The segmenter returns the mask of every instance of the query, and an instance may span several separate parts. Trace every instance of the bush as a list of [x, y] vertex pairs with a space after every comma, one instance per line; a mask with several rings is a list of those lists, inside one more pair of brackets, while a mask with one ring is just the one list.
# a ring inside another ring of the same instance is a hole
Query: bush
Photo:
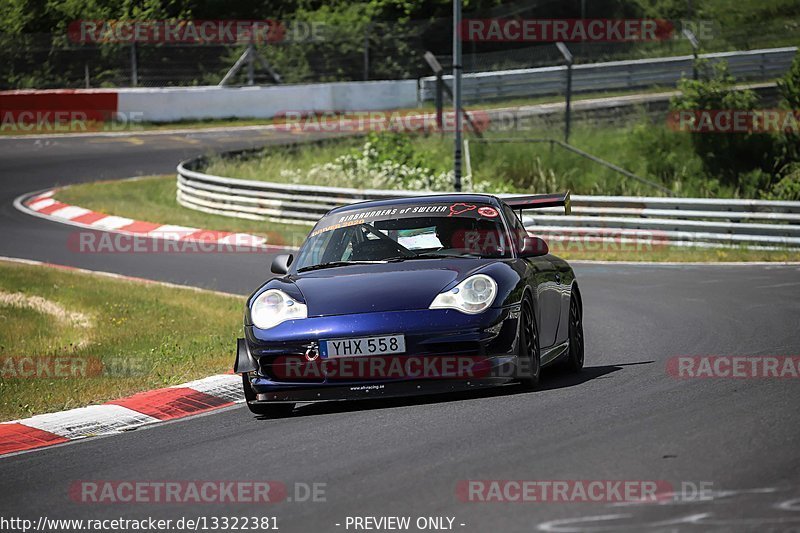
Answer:
[[[292, 183], [322, 183], [350, 187], [376, 189], [393, 189], [443, 191], [453, 191], [453, 175], [452, 171], [436, 172], [421, 163], [416, 154], [407, 135], [396, 133], [387, 133], [379, 134], [371, 133], [362, 147], [358, 150], [335, 158], [333, 162], [314, 165], [306, 172], [296, 169], [281, 171], [281, 177]], [[462, 181], [463, 191], [482, 192], [489, 192], [492, 187], [487, 181], [475, 182], [468, 176], [463, 176]]]
[[[800, 53], [795, 58], [789, 71], [777, 84], [782, 98], [782, 103], [784, 108], [793, 112], [800, 122]], [[782, 136], [783, 144], [782, 149], [784, 158], [790, 162], [800, 160], [800, 134], [796, 132], [784, 132]]]
[[[691, 137], [695, 151], [702, 161], [705, 172], [709, 176], [718, 178], [723, 184], [738, 188], [742, 185], [749, 189], [749, 183], [740, 183], [740, 179], [746, 175], [751, 182], [754, 170], [769, 174], [775, 174], [780, 166], [780, 140], [771, 134], [745, 133], [694, 133]], [[698, 80], [682, 79], [679, 83], [680, 95], [673, 98], [671, 105], [672, 111], [731, 110], [754, 110], [758, 103], [758, 96], [751, 90], [738, 91], [732, 88], [734, 78], [729, 74], [726, 63], [722, 62], [710, 65], [706, 62], [698, 62], [698, 71], [702, 73]]]
[[[696, 176], [702, 175], [702, 163], [699, 158], [694, 156], [692, 152], [692, 141], [684, 133], [672, 131], [660, 124], [654, 124], [646, 117], [642, 117], [641, 122], [635, 125], [630, 135], [633, 151], [637, 155], [643, 156], [645, 176], [653, 177], [680, 195], [686, 184], [691, 181], [696, 181]], [[712, 190], [703, 190], [704, 196], [714, 196], [717, 191], [712, 182], [707, 179], [703, 186], [710, 186]]]
[[[382, 162], [389, 161], [413, 167], [421, 167], [425, 166], [421, 160], [420, 156], [414, 149], [410, 136], [406, 134], [398, 132], [390, 132], [382, 133], [370, 132], [367, 137], [367, 141], [374, 150], [377, 161]], [[354, 152], [353, 155], [357, 155], [360, 152]]]
[[788, 109], [796, 110], [800, 110], [800, 53], [794, 59], [791, 67], [783, 79], [779, 80], [777, 84], [780, 94]]
[[774, 185], [768, 193], [764, 195], [764, 198], [770, 200], [796, 201], [800, 201], [800, 163], [792, 163], [785, 170], [784, 176]]

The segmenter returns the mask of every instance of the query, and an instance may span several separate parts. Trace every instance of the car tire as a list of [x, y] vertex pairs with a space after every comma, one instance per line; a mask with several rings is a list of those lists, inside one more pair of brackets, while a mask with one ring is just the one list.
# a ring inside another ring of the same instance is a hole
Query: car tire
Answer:
[[580, 372], [584, 365], [584, 342], [582, 316], [582, 309], [579, 299], [575, 293], [573, 292], [570, 302], [569, 321], [569, 349], [568, 356], [565, 362], [565, 366], [568, 371], [575, 373]]
[[280, 418], [288, 416], [292, 411], [294, 407], [293, 403], [257, 404], [249, 403], [256, 400], [256, 395], [252, 387], [246, 374], [242, 374], [243, 388], [245, 398], [247, 406], [251, 413], [258, 416], [269, 418]]
[[538, 386], [541, 372], [541, 366], [538, 333], [532, 305], [527, 298], [523, 302], [520, 313], [520, 334], [518, 344], [518, 361], [528, 361], [528, 375], [520, 380], [524, 388], [532, 390]]

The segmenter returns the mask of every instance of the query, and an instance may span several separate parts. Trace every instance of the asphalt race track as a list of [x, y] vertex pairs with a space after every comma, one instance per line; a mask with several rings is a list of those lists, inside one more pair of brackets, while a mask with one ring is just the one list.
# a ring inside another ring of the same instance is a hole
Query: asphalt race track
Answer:
[[70, 251], [66, 246], [68, 235], [75, 231], [74, 227], [58, 225], [21, 214], [12, 205], [13, 199], [19, 195], [53, 186], [88, 181], [173, 172], [180, 160], [210, 152], [251, 148], [273, 142], [285, 142], [297, 138], [263, 130], [244, 129], [233, 133], [205, 133], [150, 135], [123, 137], [104, 136], [33, 139], [0, 139], [0, 199], [0, 225], [3, 231], [0, 255], [55, 262], [61, 264], [114, 272], [243, 293], [252, 288], [256, 264], [267, 270], [270, 261], [261, 254], [243, 254], [234, 262], [228, 257], [205, 255], [203, 272], [198, 271], [193, 258], [174, 254], [150, 254], [146, 257], [129, 254], [83, 254]]
[[[576, 267], [585, 305], [587, 367], [579, 379], [556, 371], [544, 372], [541, 390], [526, 393], [515, 388], [446, 398], [307, 405], [284, 420], [257, 420], [242, 406], [127, 433], [68, 444], [0, 459], [0, 512], [2, 516], [65, 518], [275, 516], [282, 532], [346, 531], [347, 516], [397, 516], [454, 518], [452, 529], [467, 532], [506, 531], [800, 531], [800, 379], [676, 379], [666, 372], [668, 358], [680, 355], [800, 355], [800, 266], [655, 266], [582, 264]], [[249, 132], [116, 138], [0, 139], [0, 254], [195, 285], [245, 294], [267, 276], [267, 254], [205, 255], [82, 255], [67, 251], [66, 237], [72, 229], [17, 212], [11, 202], [20, 194], [59, 184], [172, 171], [180, 159], [209, 150], [231, 149], [282, 140], [276, 135]], [[278, 480], [288, 485], [325, 483], [325, 502], [292, 501], [272, 505], [146, 504], [79, 504], [69, 498], [69, 487], [78, 480]], [[713, 487], [705, 498], [672, 499], [661, 504], [520, 503], [462, 502], [455, 492], [460, 480], [666, 480], [674, 487]]]

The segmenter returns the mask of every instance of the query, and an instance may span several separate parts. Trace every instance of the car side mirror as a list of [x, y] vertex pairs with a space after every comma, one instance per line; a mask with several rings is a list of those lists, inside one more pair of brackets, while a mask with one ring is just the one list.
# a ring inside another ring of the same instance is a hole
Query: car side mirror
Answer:
[[292, 264], [293, 258], [293, 254], [281, 254], [274, 257], [271, 266], [271, 272], [275, 274], [282, 275], [287, 274], [289, 266]]
[[523, 238], [523, 245], [519, 255], [522, 257], [536, 257], [545, 255], [549, 253], [549, 248], [547, 242], [538, 237], [528, 236]]

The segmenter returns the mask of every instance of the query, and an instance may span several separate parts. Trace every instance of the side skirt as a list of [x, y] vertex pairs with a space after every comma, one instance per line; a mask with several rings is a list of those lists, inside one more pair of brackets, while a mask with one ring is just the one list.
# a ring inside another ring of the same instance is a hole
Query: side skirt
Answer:
[[568, 353], [569, 347], [569, 340], [553, 346], [543, 351], [541, 355], [541, 363], [542, 367], [555, 363], [558, 359]]

